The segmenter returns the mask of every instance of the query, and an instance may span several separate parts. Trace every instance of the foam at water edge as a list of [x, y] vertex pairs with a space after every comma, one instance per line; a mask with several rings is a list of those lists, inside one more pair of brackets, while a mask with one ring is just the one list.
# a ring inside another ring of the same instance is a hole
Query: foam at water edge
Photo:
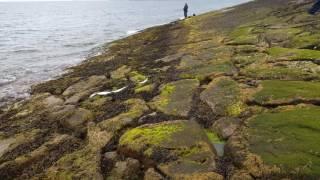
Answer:
[[130, 30], [126, 32], [127, 35], [131, 35], [135, 34], [139, 32], [138, 30]]

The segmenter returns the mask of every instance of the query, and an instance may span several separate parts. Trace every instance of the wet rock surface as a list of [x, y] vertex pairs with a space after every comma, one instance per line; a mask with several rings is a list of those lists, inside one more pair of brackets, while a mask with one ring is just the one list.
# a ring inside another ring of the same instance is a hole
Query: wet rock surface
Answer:
[[[32, 96], [24, 101], [16, 102], [9, 107], [0, 109], [0, 179], [192, 179], [320, 179], [319, 137], [320, 93], [319, 79], [320, 37], [318, 16], [309, 16], [306, 11], [311, 5], [312, 1], [292, 2], [284, 0], [257, 0], [228, 9], [213, 12], [145, 30], [132, 36], [112, 42], [105, 47], [105, 52], [98, 56], [90, 58], [58, 78], [32, 87]], [[115, 92], [102, 94], [90, 95], [100, 92]]]

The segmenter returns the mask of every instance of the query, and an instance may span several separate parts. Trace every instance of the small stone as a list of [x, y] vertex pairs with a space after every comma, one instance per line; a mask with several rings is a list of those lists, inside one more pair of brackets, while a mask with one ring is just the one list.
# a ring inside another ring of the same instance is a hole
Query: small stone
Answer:
[[117, 152], [113, 151], [111, 152], [107, 152], [103, 155], [104, 169], [108, 172], [110, 171], [118, 159], [119, 158]]
[[228, 139], [235, 131], [239, 126], [240, 124], [240, 120], [237, 118], [228, 117], [226, 118], [222, 118], [214, 122], [214, 124], [212, 126], [212, 130], [218, 133], [219, 136], [224, 139]]

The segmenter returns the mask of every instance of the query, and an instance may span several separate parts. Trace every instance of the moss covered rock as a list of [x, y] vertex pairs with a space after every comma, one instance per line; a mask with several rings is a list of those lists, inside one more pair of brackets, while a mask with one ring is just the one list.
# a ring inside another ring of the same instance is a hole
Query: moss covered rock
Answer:
[[316, 50], [302, 49], [295, 49], [279, 47], [275, 47], [268, 49], [268, 53], [273, 57], [276, 59], [281, 60], [294, 60], [292, 61], [299, 60], [319, 60], [320, 58], [320, 52]]
[[143, 115], [144, 112], [149, 110], [144, 101], [137, 99], [131, 99], [124, 102], [128, 109], [127, 111], [116, 116], [110, 119], [104, 120], [96, 124], [91, 122], [88, 126], [87, 137], [87, 144], [83, 148], [72, 153], [64, 156], [52, 167], [46, 171], [45, 176], [50, 179], [75, 179], [79, 178], [90, 179], [103, 179], [101, 169], [101, 158], [102, 148], [112, 141], [114, 137], [118, 135], [120, 131], [129, 126], [129, 125], [133, 125], [135, 119]]
[[[106, 81], [106, 77], [104, 76], [92, 76], [87, 79], [88, 80], [83, 80], [76, 83], [67, 88], [63, 93], [64, 96], [68, 96], [69, 97], [78, 93], [87, 92], [87, 91], [93, 92], [95, 91], [97, 87], [101, 87], [102, 86], [104, 81]], [[90, 94], [89, 92], [87, 93]]]
[[288, 104], [292, 103], [313, 101], [315, 102], [320, 101], [320, 84], [317, 82], [295, 81], [286, 81], [274, 80], [271, 80], [267, 81], [262, 81], [261, 84], [261, 90], [254, 94], [253, 99], [256, 102], [260, 104]]
[[[216, 60], [212, 60], [212, 61], [200, 63], [196, 63], [194, 64], [195, 66], [187, 67], [183, 69], [179, 76], [182, 78], [195, 78], [201, 81], [207, 78], [208, 78], [220, 75], [229, 75], [233, 74], [235, 70], [230, 60], [222, 60], [218, 61]], [[180, 65], [180, 68], [184, 66]], [[196, 65], [195, 64], [199, 64], [197, 65]]]
[[199, 85], [199, 81], [198, 80], [190, 79], [185, 79], [187, 80], [182, 80], [169, 83], [162, 86], [160, 91], [160, 95], [154, 98], [151, 103], [150, 103], [153, 108], [157, 109], [157, 110], [170, 115], [181, 116], [187, 116], [191, 109], [192, 105], [192, 101], [195, 90], [197, 89]]
[[140, 159], [146, 166], [157, 165], [159, 169], [168, 176], [174, 178], [181, 176], [189, 177], [195, 174], [200, 173], [198, 174], [213, 172], [216, 168], [214, 159], [216, 156], [213, 147], [205, 133], [196, 122], [189, 121], [178, 121], [166, 122], [141, 126], [126, 132], [120, 139], [119, 145], [119, 150], [122, 154]]
[[280, 174], [291, 174], [292, 177], [297, 177], [310, 179], [315, 179], [320, 176], [320, 146], [318, 142], [318, 137], [320, 137], [320, 121], [319, 117], [320, 111], [320, 107], [297, 107], [280, 110], [277, 112], [260, 114], [254, 117], [249, 120], [249, 149], [254, 153], [258, 154], [266, 164], [271, 166], [275, 165], [281, 168]]
[[115, 70], [110, 73], [111, 77], [111, 78], [116, 80], [125, 78], [127, 74], [131, 71], [131, 68], [125, 65], [122, 66]]
[[227, 77], [222, 77], [220, 78], [215, 79], [208, 85], [207, 89], [202, 92], [200, 96], [201, 100], [209, 105], [214, 113], [217, 115], [222, 116], [237, 116], [241, 114], [244, 110], [244, 103], [243, 103], [241, 98], [240, 89], [237, 83], [233, 80]]
[[149, 85], [145, 85], [140, 87], [135, 88], [135, 93], [151, 93], [155, 88], [155, 84], [147, 84]]
[[229, 44], [232, 45], [245, 45], [256, 44], [259, 42], [258, 37], [258, 35], [253, 33], [254, 29], [254, 27], [246, 26], [242, 27], [240, 27], [236, 29], [232, 32], [231, 33], [229, 37], [231, 38], [231, 41], [227, 43]]

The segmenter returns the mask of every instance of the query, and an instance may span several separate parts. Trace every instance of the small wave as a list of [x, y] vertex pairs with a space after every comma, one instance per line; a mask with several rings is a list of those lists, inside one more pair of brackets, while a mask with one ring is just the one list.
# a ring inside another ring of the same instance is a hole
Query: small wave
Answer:
[[15, 53], [31, 53], [42, 52], [40, 50], [34, 49], [21, 49], [17, 50], [13, 50], [12, 52]]
[[95, 42], [89, 42], [87, 43], [83, 43], [71, 44], [67, 44], [63, 46], [66, 47], [73, 47], [71, 48], [77, 47], [81, 47], [92, 46], [96, 44]]
[[139, 32], [138, 30], [130, 30], [126, 32], [127, 35], [131, 35], [135, 34]]
[[14, 76], [10, 75], [6, 75], [0, 79], [0, 86], [7, 85], [5, 84], [10, 84], [10, 83], [15, 81], [17, 78]]

